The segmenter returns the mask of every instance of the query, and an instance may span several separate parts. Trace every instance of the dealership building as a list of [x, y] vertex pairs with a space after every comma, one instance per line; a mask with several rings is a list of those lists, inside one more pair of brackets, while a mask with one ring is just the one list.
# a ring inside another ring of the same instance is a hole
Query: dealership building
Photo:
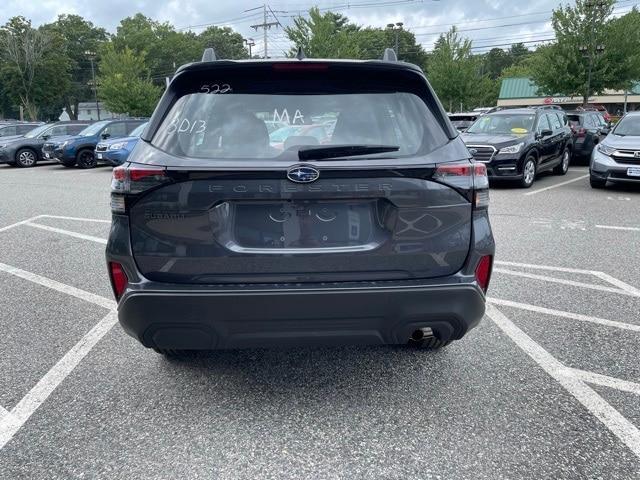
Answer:
[[[582, 97], [573, 96], [573, 97], [555, 95], [551, 96], [537, 95], [538, 87], [528, 78], [504, 78], [502, 82], [497, 105], [503, 107], [518, 107], [538, 105], [558, 105], [568, 110], [578, 107], [583, 101]], [[595, 95], [589, 98], [589, 104], [603, 105], [612, 115], [621, 114], [624, 110], [625, 92], [617, 91], [606, 91], [600, 95]], [[627, 111], [640, 110], [640, 82], [626, 93]]]

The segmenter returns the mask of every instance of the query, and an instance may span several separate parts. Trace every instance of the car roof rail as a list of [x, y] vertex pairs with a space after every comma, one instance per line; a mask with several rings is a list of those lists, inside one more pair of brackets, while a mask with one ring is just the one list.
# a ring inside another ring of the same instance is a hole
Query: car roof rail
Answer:
[[217, 57], [213, 48], [209, 47], [204, 50], [201, 61], [204, 62], [212, 62], [217, 60]]
[[397, 62], [398, 60], [395, 50], [391, 48], [386, 48], [383, 55], [382, 60], [384, 61], [393, 62]]

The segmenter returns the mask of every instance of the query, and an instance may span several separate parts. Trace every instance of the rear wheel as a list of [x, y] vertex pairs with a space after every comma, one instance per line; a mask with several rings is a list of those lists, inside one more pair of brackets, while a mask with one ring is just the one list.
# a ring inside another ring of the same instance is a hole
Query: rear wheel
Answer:
[[87, 169], [96, 167], [97, 163], [93, 151], [89, 150], [82, 150], [77, 157], [77, 165], [83, 169]]
[[76, 163], [75, 159], [70, 161], [66, 160], [60, 160], [60, 164], [68, 168], [74, 167], [76, 164]]
[[15, 164], [22, 168], [28, 168], [34, 166], [37, 162], [37, 155], [33, 150], [29, 149], [21, 149], [16, 153], [16, 157]]
[[528, 188], [532, 186], [534, 182], [536, 174], [536, 158], [532, 155], [528, 155], [525, 160], [523, 168], [523, 175], [520, 181], [520, 185], [524, 188]]
[[606, 179], [604, 179], [604, 180], [594, 176], [595, 175], [590, 175], [590, 186], [595, 189], [600, 189], [605, 188], [606, 184]]
[[562, 155], [560, 164], [554, 168], [553, 172], [558, 175], [564, 175], [568, 172], [570, 161], [571, 155], [569, 149], [565, 149]]

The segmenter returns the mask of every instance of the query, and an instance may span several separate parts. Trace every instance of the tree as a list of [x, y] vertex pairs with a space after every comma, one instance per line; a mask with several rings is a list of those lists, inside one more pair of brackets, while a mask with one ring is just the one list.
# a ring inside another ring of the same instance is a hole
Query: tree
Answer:
[[0, 81], [2, 89], [8, 100], [3, 102], [24, 107], [28, 119], [37, 120], [40, 110], [46, 110], [48, 116], [60, 103], [61, 97], [60, 93], [68, 88], [69, 76], [62, 52], [62, 45], [59, 37], [51, 34], [43, 28], [35, 29], [31, 26], [31, 22], [23, 17], [13, 17], [0, 30]]
[[130, 49], [126, 47], [120, 52], [116, 51], [112, 45], [108, 45], [103, 51], [98, 85], [100, 97], [110, 111], [134, 116], [149, 116], [153, 111], [161, 93], [161, 88], [153, 84], [149, 76], [149, 71], [145, 63], [144, 54], [137, 54]]
[[381, 58], [386, 48], [395, 48], [395, 35], [398, 34], [398, 59], [404, 61], [423, 67], [427, 59], [427, 55], [422, 46], [416, 42], [415, 35], [411, 32], [404, 29], [400, 30], [384, 29], [368, 27], [355, 30], [350, 35], [354, 36], [358, 51], [358, 58], [363, 59], [377, 59]]
[[463, 109], [473, 106], [472, 98], [479, 78], [479, 67], [477, 59], [472, 55], [471, 50], [472, 45], [470, 40], [460, 38], [456, 28], [452, 27], [447, 33], [440, 36], [436, 42], [432, 53], [428, 61], [427, 75], [439, 98], [449, 110], [453, 111], [459, 107]]
[[243, 36], [229, 27], [222, 27], [210, 26], [197, 37], [200, 44], [200, 56], [205, 48], [213, 47], [218, 58], [229, 59], [245, 59], [249, 57], [248, 52], [245, 47]]
[[489, 52], [485, 54], [482, 60], [483, 68], [484, 73], [494, 80], [499, 77], [504, 69], [510, 66], [513, 62], [512, 58], [509, 53], [499, 48], [492, 48]]
[[556, 43], [539, 47], [535, 55], [536, 61], [531, 63], [533, 80], [540, 88], [541, 93], [548, 94], [581, 95], [585, 104], [593, 93], [601, 93], [608, 88], [618, 89], [627, 87], [634, 81], [640, 79], [640, 14], [635, 10], [617, 19], [611, 19], [614, 0], [577, 0], [575, 6], [561, 6], [553, 12], [552, 23], [556, 38]]
[[295, 55], [298, 47], [302, 47], [307, 56], [313, 58], [359, 58], [360, 50], [354, 34], [359, 28], [354, 25], [349, 24], [348, 19], [341, 14], [330, 12], [321, 13], [317, 7], [312, 7], [309, 12], [309, 18], [298, 17], [293, 19], [293, 25], [284, 28], [287, 38], [295, 45], [290, 54]]
[[92, 76], [91, 65], [89, 57], [98, 53], [102, 44], [108, 40], [108, 34], [104, 28], [97, 27], [91, 22], [77, 15], [69, 15], [63, 14], [54, 22], [43, 27], [47, 31], [58, 36], [62, 41], [65, 60], [68, 66], [71, 79], [68, 90], [62, 93], [66, 110], [71, 119], [77, 119], [79, 102], [92, 98]]

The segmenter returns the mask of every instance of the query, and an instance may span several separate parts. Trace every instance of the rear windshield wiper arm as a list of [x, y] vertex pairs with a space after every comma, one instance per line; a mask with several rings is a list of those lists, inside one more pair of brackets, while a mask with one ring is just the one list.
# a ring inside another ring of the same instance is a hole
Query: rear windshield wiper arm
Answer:
[[390, 145], [335, 145], [329, 146], [306, 147], [298, 150], [298, 156], [300, 160], [322, 160], [335, 159], [343, 157], [356, 156], [398, 151], [401, 147]]

